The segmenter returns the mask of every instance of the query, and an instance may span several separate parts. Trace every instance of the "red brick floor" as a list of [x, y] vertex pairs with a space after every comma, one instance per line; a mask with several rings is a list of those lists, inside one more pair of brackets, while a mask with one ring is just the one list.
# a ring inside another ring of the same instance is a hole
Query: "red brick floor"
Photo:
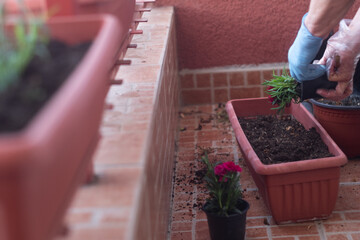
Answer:
[[241, 185], [244, 191], [244, 198], [251, 204], [247, 215], [246, 232], [246, 239], [313, 240], [360, 240], [360, 159], [349, 160], [348, 164], [342, 168], [339, 194], [335, 209], [329, 219], [325, 220], [285, 225], [276, 225], [262, 200], [243, 160], [230, 124], [227, 119], [224, 107], [216, 105], [205, 105], [201, 106], [191, 106], [183, 107], [179, 115], [179, 135], [174, 182], [173, 194], [172, 213], [170, 227], [170, 240], [201, 240], [210, 239], [208, 231], [206, 216], [199, 208], [206, 198], [206, 190], [197, 175], [203, 166], [199, 160], [201, 153], [205, 150], [211, 151], [209, 158], [224, 161], [232, 160], [244, 167], [241, 176]]

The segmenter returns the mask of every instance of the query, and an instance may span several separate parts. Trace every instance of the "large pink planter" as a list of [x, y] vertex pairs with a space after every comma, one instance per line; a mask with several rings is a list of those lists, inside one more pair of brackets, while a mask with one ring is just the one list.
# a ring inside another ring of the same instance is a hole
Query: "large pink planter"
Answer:
[[327, 131], [329, 134], [339, 146], [347, 156], [348, 158], [352, 158], [360, 156], [360, 143], [359, 139], [360, 129], [360, 107], [340, 106], [334, 106], [326, 104], [313, 100], [310, 101], [313, 103], [313, 111], [315, 117]]
[[77, 43], [93, 39], [93, 43], [85, 56], [76, 69], [46, 105], [24, 130], [11, 134], [0, 134], [0, 239], [13, 240], [43, 240], [51, 239], [59, 229], [65, 211], [78, 185], [83, 182], [94, 150], [99, 137], [98, 130], [103, 112], [104, 100], [110, 84], [109, 76], [115, 60], [118, 40], [127, 30], [120, 27], [116, 18], [109, 15], [100, 15], [84, 17], [59, 17], [49, 22], [52, 37], [63, 40], [69, 43]]
[[328, 147], [334, 157], [293, 162], [269, 165], [264, 165], [257, 156], [247, 139], [238, 121], [238, 117], [243, 117], [275, 114], [275, 111], [270, 109], [274, 106], [269, 103], [267, 98], [258, 98], [254, 99], [245, 99], [229, 101], [226, 106], [227, 111], [244, 159], [261, 194], [276, 223], [278, 224], [328, 218], [334, 208], [338, 194], [340, 167], [348, 162], [344, 154], [323, 128], [305, 108], [300, 104], [293, 104], [287, 109], [286, 113], [291, 114], [307, 129], [314, 127]]

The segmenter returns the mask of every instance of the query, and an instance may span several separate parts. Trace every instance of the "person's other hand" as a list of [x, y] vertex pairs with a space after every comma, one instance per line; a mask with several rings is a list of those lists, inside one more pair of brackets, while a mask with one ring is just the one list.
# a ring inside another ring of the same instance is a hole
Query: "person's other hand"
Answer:
[[321, 76], [326, 73], [326, 68], [324, 64], [323, 65], [317, 64], [311, 64], [313, 60], [317, 54], [321, 46], [323, 39], [312, 35], [304, 24], [307, 14], [305, 14], [302, 19], [302, 23], [296, 38], [294, 42], [290, 48], [288, 53], [288, 57], [290, 72], [291, 76], [295, 78], [299, 82], [306, 80], [311, 80]]
[[340, 24], [339, 31], [334, 34], [328, 41], [324, 56], [320, 59], [319, 64], [326, 64], [328, 71], [328, 79], [331, 81], [337, 81], [338, 84], [335, 90], [330, 90], [320, 89], [316, 92], [325, 98], [337, 101], [343, 99], [347, 97], [352, 93], [353, 89], [353, 84], [352, 80], [355, 69], [359, 58], [359, 54], [356, 50], [355, 44], [356, 46], [360, 40], [360, 39], [354, 36], [352, 36], [348, 26], [351, 21], [349, 20], [341, 20]]

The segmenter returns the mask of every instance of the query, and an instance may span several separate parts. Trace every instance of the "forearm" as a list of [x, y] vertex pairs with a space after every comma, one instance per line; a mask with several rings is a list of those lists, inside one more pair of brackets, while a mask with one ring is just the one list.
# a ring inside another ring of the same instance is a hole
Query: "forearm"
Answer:
[[[350, 8], [353, 4], [355, 0], [311, 0], [308, 14], [305, 20], [305, 24], [308, 29], [312, 35], [323, 38], [327, 37], [328, 35], [345, 15]], [[360, 15], [359, 10], [357, 14], [359, 21], [360, 19]]]
[[348, 37], [348, 47], [355, 53], [360, 53], [360, 7], [352, 20], [349, 26]]

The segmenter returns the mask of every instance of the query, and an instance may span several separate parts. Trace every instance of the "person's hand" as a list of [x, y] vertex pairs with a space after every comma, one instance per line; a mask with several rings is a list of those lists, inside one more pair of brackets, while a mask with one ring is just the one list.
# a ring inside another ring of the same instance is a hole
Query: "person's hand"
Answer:
[[359, 53], [356, 46], [360, 41], [359, 37], [353, 36], [348, 26], [351, 21], [349, 20], [341, 20], [340, 24], [339, 31], [334, 34], [328, 41], [324, 56], [320, 59], [319, 64], [326, 64], [328, 69], [328, 79], [331, 81], [337, 81], [338, 84], [335, 90], [330, 90], [320, 89], [316, 92], [325, 98], [337, 101], [343, 99], [347, 97], [352, 94], [353, 88], [353, 83], [352, 79], [359, 57]]
[[291, 76], [295, 78], [299, 82], [307, 80], [312, 80], [321, 76], [326, 73], [326, 68], [324, 63], [323, 65], [317, 64], [311, 64], [313, 60], [317, 54], [321, 46], [323, 39], [312, 35], [304, 24], [307, 15], [306, 13], [302, 19], [302, 24], [299, 30], [296, 38], [294, 42], [290, 48], [288, 53], [288, 57], [290, 72]]

